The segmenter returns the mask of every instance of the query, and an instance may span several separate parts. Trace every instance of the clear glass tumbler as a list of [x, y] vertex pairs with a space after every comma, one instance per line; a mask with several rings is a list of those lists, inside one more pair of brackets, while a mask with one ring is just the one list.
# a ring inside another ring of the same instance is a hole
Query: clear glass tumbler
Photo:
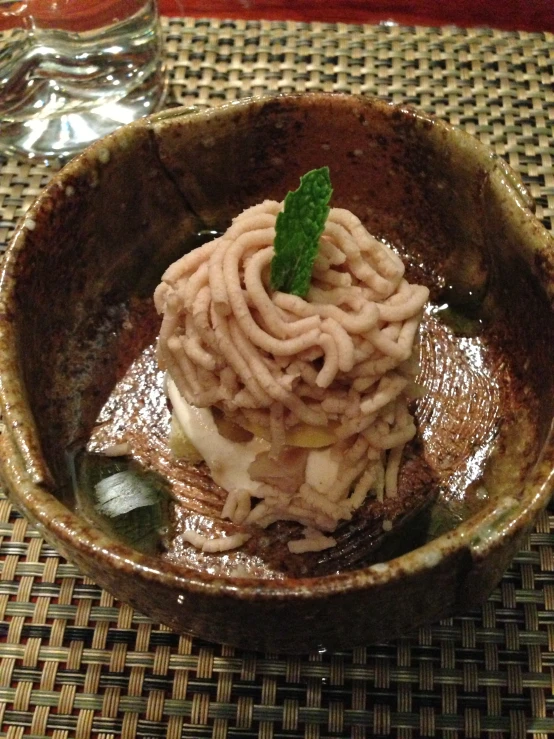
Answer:
[[156, 0], [0, 0], [0, 153], [20, 155], [44, 162], [67, 160], [94, 141], [119, 127], [155, 110], [161, 105], [164, 92], [164, 75], [161, 31]]

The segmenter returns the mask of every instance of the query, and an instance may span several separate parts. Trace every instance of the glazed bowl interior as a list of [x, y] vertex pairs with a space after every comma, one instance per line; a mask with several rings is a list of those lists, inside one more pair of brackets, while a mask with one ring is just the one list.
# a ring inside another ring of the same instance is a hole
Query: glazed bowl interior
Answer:
[[[407, 627], [475, 605], [492, 589], [551, 490], [553, 454], [551, 432], [554, 409], [554, 255], [551, 239], [533, 215], [531, 200], [516, 176], [483, 145], [429, 117], [375, 100], [344, 96], [308, 95], [260, 99], [204, 112], [174, 111], [127, 126], [89, 149], [58, 174], [23, 221], [5, 258], [2, 280], [3, 325], [0, 340], [1, 393], [6, 429], [3, 440], [3, 474], [15, 502], [62, 552], [117, 595], [177, 629], [249, 647], [305, 650], [319, 645], [344, 647], [402, 633]], [[306, 171], [328, 164], [334, 189], [332, 205], [351, 209], [373, 233], [403, 254], [411, 277], [430, 286], [431, 302], [422, 337], [426, 398], [420, 402], [419, 419], [425, 451], [438, 470], [441, 498], [419, 548], [389, 561], [319, 578], [267, 580], [216, 575], [143, 552], [112, 537], [99, 521], [88, 520], [76, 502], [71, 452], [86, 441], [115, 385], [156, 336], [158, 324], [149, 299], [164, 269], [206, 231], [221, 232], [242, 209], [268, 198], [281, 200]], [[409, 605], [399, 614], [398, 598]], [[458, 370], [460, 355], [468, 367]]]

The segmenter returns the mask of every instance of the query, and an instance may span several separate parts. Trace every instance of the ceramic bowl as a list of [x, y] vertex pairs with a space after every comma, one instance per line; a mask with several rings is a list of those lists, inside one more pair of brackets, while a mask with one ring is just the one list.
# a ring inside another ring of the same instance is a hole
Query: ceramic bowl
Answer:
[[[554, 248], [552, 239], [534, 215], [531, 199], [517, 176], [496, 155], [473, 138], [411, 108], [355, 96], [312, 94], [251, 99], [200, 112], [178, 109], [141, 120], [95, 144], [56, 175], [24, 217], [3, 260], [1, 281], [0, 392], [5, 429], [1, 439], [2, 475], [13, 502], [56, 549], [114, 595], [175, 630], [246, 648], [303, 652], [319, 648], [347, 648], [408, 633], [421, 624], [467, 610], [482, 602], [496, 585], [551, 492], [553, 483], [554, 347]], [[377, 234], [405, 254], [412, 274], [432, 287], [432, 320], [443, 321], [478, 373], [484, 356], [488, 371], [479, 389], [452, 380], [446, 394], [432, 384], [457, 363], [448, 356], [428, 362], [427, 429], [424, 445], [432, 454], [434, 439], [443, 439], [438, 467], [447, 468], [450, 449], [472, 449], [474, 429], [463, 424], [467, 403], [479, 405], [481, 391], [494, 412], [488, 440], [482, 438], [478, 475], [467, 472], [464, 485], [442, 490], [454, 512], [449, 526], [430, 528], [426, 540], [410, 551], [382, 562], [326, 576], [270, 580], [212, 574], [177, 565], [123, 543], [79, 511], [67, 466], [68, 451], [91, 430], [99, 410], [144, 338], [130, 334], [112, 318], [149, 296], [165, 267], [182, 252], [183, 244], [202, 229], [222, 230], [240, 210], [265, 198], [282, 199], [305, 171], [329, 164], [334, 188], [333, 204], [351, 208]], [[482, 336], [486, 346], [475, 360], [468, 347]], [[474, 505], [467, 507], [462, 499], [467, 492]], [[484, 386], [496, 387], [493, 401]]]

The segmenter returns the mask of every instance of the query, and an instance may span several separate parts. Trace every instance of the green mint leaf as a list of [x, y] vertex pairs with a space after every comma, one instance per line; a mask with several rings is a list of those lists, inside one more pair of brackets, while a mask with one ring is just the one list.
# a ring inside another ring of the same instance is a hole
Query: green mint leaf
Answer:
[[276, 235], [274, 243], [274, 256], [271, 263], [270, 281], [272, 289], [304, 297], [309, 290], [313, 267], [319, 246], [319, 240], [323, 231], [330, 210], [329, 203], [333, 190], [331, 185], [328, 166], [311, 171], [301, 177], [299, 189], [288, 193], [285, 198], [283, 211], [278, 214], [276, 221]]

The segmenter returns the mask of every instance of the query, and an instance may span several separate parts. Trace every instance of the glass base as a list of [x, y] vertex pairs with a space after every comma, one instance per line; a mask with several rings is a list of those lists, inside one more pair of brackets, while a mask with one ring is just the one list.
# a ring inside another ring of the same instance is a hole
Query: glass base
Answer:
[[16, 156], [39, 163], [50, 164], [58, 163], [62, 165], [81, 152], [90, 144], [122, 126], [158, 110], [163, 102], [166, 90], [161, 78], [159, 83], [148, 90], [148, 94], [133, 94], [126, 98], [113, 101], [105, 101], [95, 107], [76, 112], [70, 112], [45, 118], [33, 118], [23, 122], [3, 122], [0, 137], [0, 154]]

